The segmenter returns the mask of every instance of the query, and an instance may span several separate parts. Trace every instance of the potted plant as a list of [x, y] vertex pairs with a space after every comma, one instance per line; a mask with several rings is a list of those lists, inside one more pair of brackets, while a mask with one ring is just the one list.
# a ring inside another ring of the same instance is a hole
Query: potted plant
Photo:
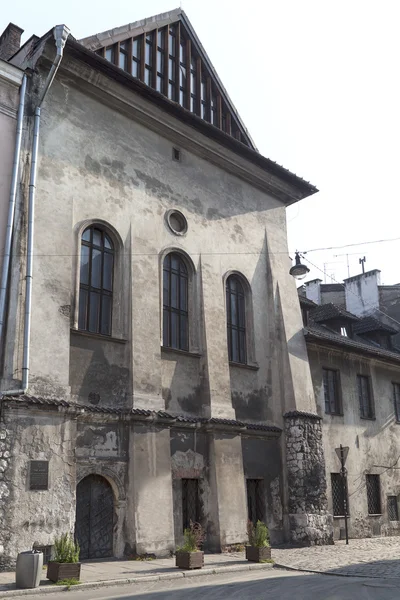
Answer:
[[271, 559], [271, 550], [269, 540], [269, 534], [268, 527], [263, 522], [259, 521], [254, 525], [250, 520], [248, 523], [248, 531], [249, 545], [246, 545], [246, 560], [254, 562], [263, 562]]
[[79, 580], [80, 576], [81, 566], [79, 559], [80, 549], [78, 543], [74, 541], [71, 535], [66, 533], [59, 538], [56, 538], [54, 543], [55, 551], [54, 560], [49, 561], [47, 571], [47, 578], [54, 582], [57, 582], [61, 580], [69, 580], [74, 579]]
[[200, 524], [190, 521], [190, 527], [184, 530], [184, 545], [176, 550], [176, 566], [182, 569], [201, 569], [204, 565], [204, 552], [200, 550], [205, 538], [204, 530]]

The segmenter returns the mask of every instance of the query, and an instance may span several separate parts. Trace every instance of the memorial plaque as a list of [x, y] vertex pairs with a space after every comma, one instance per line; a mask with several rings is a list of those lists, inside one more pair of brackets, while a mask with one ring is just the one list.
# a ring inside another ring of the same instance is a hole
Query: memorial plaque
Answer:
[[29, 486], [30, 490], [48, 490], [48, 473], [49, 461], [30, 461], [30, 475]]

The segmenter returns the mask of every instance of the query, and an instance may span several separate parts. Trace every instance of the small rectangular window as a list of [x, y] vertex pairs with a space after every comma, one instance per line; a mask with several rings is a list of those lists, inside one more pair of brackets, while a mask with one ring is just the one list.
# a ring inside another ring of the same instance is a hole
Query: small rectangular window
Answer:
[[341, 414], [341, 410], [339, 392], [339, 379], [337, 370], [327, 369], [323, 368], [323, 384], [324, 388], [325, 410], [326, 414]]
[[114, 46], [109, 46], [111, 47], [106, 48], [105, 53], [105, 57], [109, 62], [114, 63], [115, 61], [115, 50]]
[[139, 78], [140, 76], [140, 69], [141, 53], [142, 35], [132, 40], [132, 76]]
[[132, 51], [133, 55], [136, 59], [140, 60], [141, 54], [141, 37], [139, 37], [134, 39], [133, 38], [132, 47]]
[[120, 68], [126, 71], [128, 71], [128, 43], [129, 42], [125, 41], [120, 43], [119, 47], [120, 51], [119, 55], [119, 59], [118, 63]]
[[363, 418], [374, 418], [374, 410], [371, 391], [370, 385], [370, 381], [369, 377], [358, 375], [357, 376], [358, 394], [359, 398], [360, 416]]
[[258, 521], [264, 522], [265, 520], [264, 484], [264, 479], [246, 479], [248, 515], [248, 520], [254, 524]]
[[400, 384], [398, 383], [393, 383], [393, 390], [394, 404], [396, 420], [398, 422], [400, 422]]
[[199, 490], [199, 484], [198, 479], [182, 479], [182, 511], [183, 531], [190, 527], [190, 522], [200, 522], [201, 518], [200, 513]]
[[[332, 502], [333, 510], [333, 516], [344, 516], [345, 512], [345, 508], [344, 501], [346, 493], [345, 487], [345, 483], [340, 473], [331, 473]], [[347, 514], [349, 514], [349, 510], [348, 501], [347, 502]]]
[[380, 486], [380, 476], [373, 474], [367, 474], [366, 477], [366, 486], [367, 496], [368, 510], [368, 514], [371, 515], [381, 514], [381, 509]]
[[398, 511], [398, 505], [397, 496], [388, 496], [387, 501], [388, 519], [391, 521], [397, 521], [399, 520]]
[[174, 160], [179, 162], [181, 159], [181, 154], [180, 150], [174, 147], [173, 150], [173, 158]]
[[29, 485], [29, 490], [48, 490], [48, 484], [49, 462], [41, 460], [30, 460]]

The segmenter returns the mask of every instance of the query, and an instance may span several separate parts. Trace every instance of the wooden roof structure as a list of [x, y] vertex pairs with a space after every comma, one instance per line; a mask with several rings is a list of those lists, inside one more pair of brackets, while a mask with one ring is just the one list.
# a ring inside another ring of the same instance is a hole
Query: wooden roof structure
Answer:
[[181, 8], [171, 11], [84, 38], [78, 41], [86, 48], [93, 51], [186, 109], [200, 117], [254, 150], [257, 149], [194, 30], [188, 18]]

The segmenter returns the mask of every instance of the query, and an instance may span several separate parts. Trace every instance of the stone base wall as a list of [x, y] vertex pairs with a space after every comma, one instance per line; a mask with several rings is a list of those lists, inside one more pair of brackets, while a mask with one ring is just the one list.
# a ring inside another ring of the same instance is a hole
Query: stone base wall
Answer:
[[295, 411], [285, 415], [286, 462], [288, 483], [288, 498], [290, 539], [292, 543], [304, 545], [322, 545], [333, 544], [333, 518], [328, 512], [328, 504], [326, 490], [325, 464], [322, 439], [321, 419], [317, 415]]
[[[53, 545], [56, 536], [73, 530], [75, 514], [75, 455], [76, 429], [75, 422], [69, 415], [60, 410], [40, 411], [23, 405], [21, 401], [15, 402], [14, 408], [10, 409], [7, 402], [3, 398], [0, 425], [0, 571], [13, 569], [19, 552], [26, 551], [35, 546], [46, 546]], [[34, 459], [48, 462], [48, 484], [45, 490], [30, 489], [30, 463]]]
[[11, 432], [6, 427], [5, 422], [0, 422], [0, 571], [5, 571], [14, 568], [15, 564], [15, 558], [11, 558], [8, 554], [7, 549], [10, 537], [10, 533], [7, 527], [8, 518], [6, 513], [8, 505], [8, 501], [10, 494], [11, 482], [9, 476], [10, 471], [11, 449]]

